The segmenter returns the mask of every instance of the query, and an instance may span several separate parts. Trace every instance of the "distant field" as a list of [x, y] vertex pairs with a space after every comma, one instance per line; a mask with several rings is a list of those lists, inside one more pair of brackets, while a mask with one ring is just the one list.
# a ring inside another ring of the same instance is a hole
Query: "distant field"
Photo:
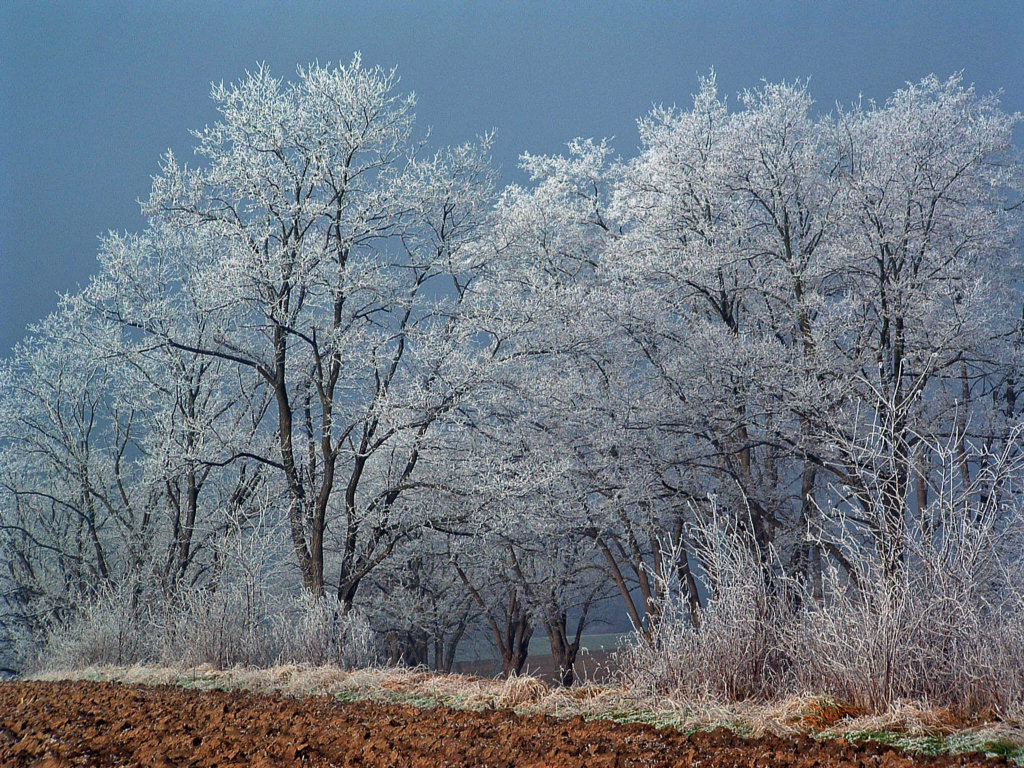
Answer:
[[[481, 661], [496, 658], [495, 646], [486, 636], [475, 638], [469, 638], [460, 645], [456, 654], [456, 661]], [[629, 637], [629, 633], [620, 632], [618, 633], [602, 633], [584, 634], [581, 638], [581, 653], [597, 651], [612, 651]], [[542, 633], [537, 633], [531, 640], [529, 646], [529, 656], [545, 656], [551, 653], [550, 640]]]
[[[581, 650], [577, 657], [575, 668], [578, 677], [583, 680], [604, 682], [610, 678], [610, 654], [629, 637], [629, 633], [595, 633], [581, 637]], [[495, 675], [501, 670], [494, 646], [481, 639], [473, 643], [466, 643], [457, 654], [453, 672], [487, 677]], [[544, 635], [531, 639], [524, 673], [536, 676], [548, 682], [553, 682], [556, 678], [557, 668], [551, 656], [551, 649], [549, 639]]]
[[[629, 637], [629, 633], [597, 633], [593, 634], [586, 634], [581, 637], [581, 653], [599, 651], [613, 651]], [[531, 641], [529, 647], [529, 655], [547, 655], [551, 653], [550, 640], [545, 636], [535, 637]]]

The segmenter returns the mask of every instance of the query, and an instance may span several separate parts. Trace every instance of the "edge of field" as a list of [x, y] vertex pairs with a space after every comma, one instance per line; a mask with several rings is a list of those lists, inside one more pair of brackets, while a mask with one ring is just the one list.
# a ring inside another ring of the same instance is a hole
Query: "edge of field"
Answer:
[[911, 752], [930, 755], [980, 752], [990, 756], [1004, 756], [1024, 767], [1024, 723], [997, 721], [964, 722], [943, 711], [901, 702], [882, 715], [866, 714], [828, 697], [810, 695], [769, 703], [726, 704], [640, 699], [613, 685], [584, 684], [568, 688], [553, 687], [531, 676], [496, 679], [395, 668], [346, 670], [335, 667], [287, 665], [264, 669], [233, 668], [221, 670], [205, 665], [197, 667], [103, 666], [39, 673], [27, 679], [43, 681], [80, 680], [148, 685], [174, 685], [197, 690], [241, 690], [297, 696], [323, 695], [342, 701], [368, 701], [428, 708], [439, 707], [468, 710], [509, 709], [520, 714], [544, 714], [562, 718], [579, 717], [625, 723], [638, 723], [690, 733], [724, 727], [743, 737], [807, 735], [817, 739], [844, 738], [850, 741], [874, 741]]

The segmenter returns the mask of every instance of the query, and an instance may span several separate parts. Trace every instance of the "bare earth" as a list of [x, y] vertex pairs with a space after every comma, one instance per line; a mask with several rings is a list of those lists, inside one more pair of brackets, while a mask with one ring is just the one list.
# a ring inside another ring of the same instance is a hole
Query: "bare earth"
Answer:
[[0, 766], [364, 766], [368, 768], [458, 766], [595, 766], [699, 766], [703, 768], [824, 768], [1007, 765], [1005, 758], [987, 759], [980, 755], [914, 757], [877, 744], [771, 738], [744, 740], [725, 730], [691, 735], [641, 725], [517, 715], [505, 709], [479, 712], [416, 708], [363, 702], [345, 703], [324, 697], [292, 698], [239, 691], [197, 691], [169, 686], [133, 686], [85, 681], [0, 683]]

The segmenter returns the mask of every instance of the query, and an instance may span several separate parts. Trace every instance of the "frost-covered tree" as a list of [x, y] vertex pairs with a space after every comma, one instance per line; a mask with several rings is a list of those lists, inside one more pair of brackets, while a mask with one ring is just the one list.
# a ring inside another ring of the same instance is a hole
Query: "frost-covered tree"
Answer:
[[[424, 157], [412, 135], [414, 98], [397, 94], [395, 73], [363, 66], [357, 56], [348, 66], [300, 68], [297, 81], [288, 84], [261, 68], [235, 85], [216, 85], [212, 92], [222, 120], [196, 134], [201, 165], [188, 169], [169, 154], [144, 209], [154, 223], [144, 238], [109, 238], [104, 247], [106, 271], [93, 286], [96, 304], [124, 326], [141, 330], [157, 344], [233, 365], [256, 402], [265, 389], [273, 404], [254, 415], [263, 438], [219, 453], [218, 463], [251, 460], [276, 473], [287, 490], [291, 543], [307, 591], [319, 597], [329, 580], [346, 609], [351, 604], [363, 578], [390, 553], [411, 525], [398, 508], [401, 496], [417, 483], [425, 450], [444, 415], [456, 407], [480, 374], [474, 354], [474, 329], [460, 320], [460, 306], [472, 279], [462, 249], [475, 234], [489, 203], [490, 175], [486, 160], [487, 140]], [[155, 303], [135, 288], [156, 274], [169, 301]], [[327, 550], [337, 552], [337, 575], [326, 574]]]
[[[842, 266], [844, 313], [827, 338], [839, 355], [832, 369], [847, 372], [843, 404], [826, 412], [828, 447], [834, 451], [825, 463], [868, 516], [868, 526], [887, 570], [894, 573], [902, 567], [904, 530], [912, 511], [924, 509], [937, 482], [929, 466], [935, 457], [933, 445], [957, 434], [963, 456], [965, 439], [992, 446], [1007, 435], [1007, 426], [1019, 420], [1014, 391], [1018, 363], [1013, 342], [1020, 332], [1022, 263], [1014, 241], [1020, 222], [1011, 195], [1019, 195], [1021, 172], [1010, 151], [1015, 117], [1003, 112], [994, 98], [979, 97], [957, 77], [944, 81], [931, 77], [897, 92], [885, 103], [838, 114], [831, 131], [842, 218], [835, 244]], [[971, 470], [965, 461], [962, 469], [968, 485]], [[882, 495], [870, 502], [872, 484]]]
[[[906, 520], [928, 503], [928, 435], [999, 440], [1015, 420], [1020, 300], [1013, 189], [1020, 175], [1009, 149], [1014, 118], [954, 79], [927, 78], [884, 103], [819, 117], [803, 84], [769, 84], [741, 95], [739, 109], [729, 110], [712, 77], [703, 81], [691, 110], [657, 109], [640, 122], [642, 149], [634, 160], [610, 162], [607, 145], [577, 141], [565, 158], [524, 158], [535, 186], [507, 191], [493, 236], [515, 279], [502, 284], [526, 310], [509, 342], [544, 364], [526, 374], [532, 418], [546, 435], [560, 435], [590, 493], [584, 507], [597, 513], [591, 529], [628, 604], [637, 590], [645, 601], [629, 611], [635, 623], [658, 608], [652, 572], [666, 573], [660, 553], [674, 552], [682, 585], [691, 584], [685, 517], [710, 493], [732, 514], [772, 580], [776, 568], [772, 548], [787, 548], [790, 568], [820, 596], [823, 547], [831, 559], [843, 556], [821, 533], [817, 510], [825, 503], [856, 504], [876, 555], [894, 569]], [[701, 596], [684, 585], [696, 610]]]
[[[564, 156], [522, 155], [526, 180], [495, 194], [488, 139], [431, 153], [414, 134], [413, 97], [400, 94], [395, 72], [364, 66], [357, 56], [348, 66], [309, 66], [288, 83], [262, 68], [211, 92], [221, 118], [195, 135], [198, 164], [187, 167], [168, 154], [145, 204], [146, 230], [103, 238], [98, 276], [37, 327], [0, 370], [0, 541], [5, 628], [34, 632], [69, 619], [104, 590], [161, 607], [168, 628], [214, 610], [233, 617], [229, 595], [246, 595], [244, 644], [213, 633], [216, 658], [258, 658], [256, 636], [280, 593], [303, 589], [304, 626], [315, 636], [288, 658], [342, 658], [341, 637], [378, 638], [377, 658], [449, 670], [464, 636], [490, 636], [507, 674], [522, 670], [533, 634], [547, 632], [563, 684], [571, 682], [583, 631], [597, 601], [613, 598], [650, 648], [682, 648], [710, 670], [726, 655], [763, 672], [771, 641], [828, 619], [834, 643], [859, 621], [889, 632], [894, 606], [927, 612], [969, 571], [979, 627], [989, 606], [1011, 606], [1006, 546], [1018, 517], [1023, 333], [1019, 233], [1024, 168], [1010, 145], [1017, 119], [955, 77], [912, 83], [885, 101], [826, 111], [801, 83], [765, 83], [729, 104], [711, 75], [701, 81], [691, 107], [655, 109], [639, 121], [640, 147], [633, 157], [617, 158], [607, 142], [573, 140]], [[752, 623], [797, 622], [756, 632], [760, 657], [743, 660], [743, 633]], [[985, 546], [965, 541], [981, 524]]]
[[189, 587], [210, 585], [220, 567], [214, 545], [260, 483], [260, 475], [244, 465], [227, 469], [206, 464], [199, 458], [225, 433], [247, 422], [250, 404], [235, 400], [230, 382], [220, 379], [216, 366], [207, 365], [188, 353], [161, 354], [124, 336], [119, 327], [94, 316], [80, 297], [65, 297], [60, 310], [39, 323], [4, 366], [5, 385], [0, 402], [0, 429], [3, 445], [0, 480], [0, 535], [7, 553], [5, 626], [38, 635], [75, 619], [78, 609], [106, 592], [123, 589], [134, 605], [159, 595], [169, 599], [182, 583]]

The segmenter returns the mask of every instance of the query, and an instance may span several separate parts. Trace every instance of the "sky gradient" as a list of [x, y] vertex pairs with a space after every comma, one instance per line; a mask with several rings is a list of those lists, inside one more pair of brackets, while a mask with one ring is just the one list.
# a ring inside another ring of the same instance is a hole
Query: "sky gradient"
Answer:
[[[629, 156], [638, 144], [634, 121], [656, 103], [687, 104], [700, 76], [715, 68], [721, 91], [730, 97], [762, 80], [806, 78], [821, 111], [862, 96], [881, 100], [905, 82], [962, 70], [981, 92], [1002, 91], [1004, 109], [1024, 112], [1024, 2], [995, 2], [623, 2], [549, 3], [459, 2], [176, 2], [172, 3], [114, 2], [67, 3], [3, 0], [0, 11], [0, 356], [24, 335], [26, 325], [53, 310], [59, 292], [76, 290], [94, 270], [98, 236], [110, 230], [136, 231], [145, 226], [136, 201], [146, 197], [161, 154], [169, 148], [191, 161], [193, 130], [217, 118], [208, 96], [211, 81], [233, 80], [262, 60], [278, 75], [291, 76], [299, 63], [348, 61], [358, 49], [367, 65], [398, 66], [403, 89], [417, 92], [419, 131], [431, 129], [435, 145], [463, 142], [491, 129], [497, 130], [494, 157], [506, 182], [520, 179], [515, 163], [519, 152], [558, 153], [571, 138], [615, 136], [614, 148]], [[1024, 128], [1017, 128], [1017, 144], [1024, 145]]]

